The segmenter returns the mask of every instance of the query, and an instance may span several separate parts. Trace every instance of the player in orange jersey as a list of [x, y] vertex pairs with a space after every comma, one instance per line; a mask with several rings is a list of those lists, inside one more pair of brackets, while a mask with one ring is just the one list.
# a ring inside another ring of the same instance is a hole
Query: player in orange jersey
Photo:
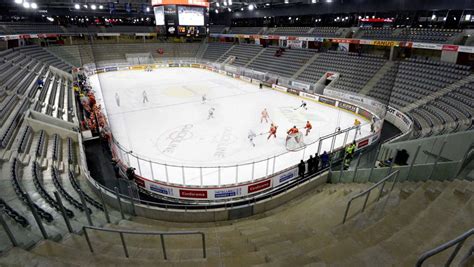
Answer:
[[275, 136], [273, 137], [276, 138], [276, 134], [278, 126], [276, 126], [276, 125], [272, 123], [270, 128], [269, 135], [267, 139], [267, 140], [270, 139], [271, 136]]
[[288, 141], [291, 137], [291, 136], [297, 134], [299, 131], [297, 127], [295, 126], [292, 127], [292, 128], [287, 131], [288, 136], [287, 137], [285, 141], [286, 145]]
[[308, 120], [304, 128], [305, 130], [306, 128], [306, 135], [307, 137], [310, 132], [312, 128], [312, 126], [310, 122]]
[[295, 134], [299, 132], [298, 128], [295, 126], [294, 126], [286, 132], [288, 133], [286, 134]]

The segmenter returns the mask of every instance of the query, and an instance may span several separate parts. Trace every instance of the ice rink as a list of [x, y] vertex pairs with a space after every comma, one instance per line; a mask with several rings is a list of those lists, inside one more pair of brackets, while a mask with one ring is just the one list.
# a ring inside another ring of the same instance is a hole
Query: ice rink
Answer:
[[[194, 68], [163, 68], [148, 72], [137, 70], [110, 72], [92, 76], [89, 81], [96, 94], [97, 100], [105, 106], [106, 111], [113, 135], [123, 146], [147, 161], [141, 161], [139, 167], [136, 160], [130, 156], [130, 164], [136, 167], [138, 173], [147, 178], [180, 184], [197, 185], [208, 185], [229, 184], [257, 179], [296, 164], [303, 158], [306, 159], [318, 150], [318, 138], [334, 132], [337, 126], [343, 129], [352, 126], [356, 117], [364, 124], [360, 137], [370, 134], [370, 127], [364, 119], [352, 113], [311, 101], [307, 99], [307, 110], [300, 108], [301, 98], [269, 89], [259, 89], [257, 85], [206, 70]], [[285, 145], [286, 131], [295, 124], [302, 132], [307, 120], [312, 123], [313, 129], [309, 135], [304, 137], [306, 149], [295, 152], [287, 152]], [[265, 107], [268, 111], [271, 121], [278, 125], [277, 138], [267, 139], [270, 123], [261, 122], [261, 112]], [[256, 132], [255, 147], [249, 143], [248, 134], [250, 130]], [[330, 149], [332, 141], [328, 140], [322, 143], [321, 152]], [[344, 134], [336, 138], [336, 146], [342, 145]], [[214, 118], [208, 119], [209, 108], [215, 108]], [[353, 140], [355, 132], [350, 132], [348, 142]], [[207, 96], [207, 103], [202, 103], [202, 95]], [[193, 167], [183, 169], [179, 166]]]

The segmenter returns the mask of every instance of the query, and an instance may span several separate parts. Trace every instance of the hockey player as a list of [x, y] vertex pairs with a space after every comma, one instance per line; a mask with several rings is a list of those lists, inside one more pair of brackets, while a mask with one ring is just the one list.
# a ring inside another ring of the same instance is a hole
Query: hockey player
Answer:
[[142, 102], [144, 103], [149, 102], [146, 91], [144, 90], [142, 93], [143, 98]]
[[249, 141], [252, 145], [253, 146], [255, 147], [254, 138], [255, 140], [256, 135], [251, 129], [248, 134], [248, 137]]
[[356, 128], [356, 134], [359, 134], [360, 136], [361, 132], [361, 122], [357, 119], [354, 120], [354, 125]]
[[214, 114], [215, 108], [211, 107], [208, 112], [208, 120], [212, 118], [214, 118]]
[[295, 126], [294, 126], [286, 132], [288, 133], [286, 134], [295, 134], [299, 132], [298, 128]]
[[306, 128], [306, 135], [307, 137], [310, 132], [312, 128], [312, 126], [310, 122], [308, 120], [304, 128], [305, 130]]
[[271, 136], [275, 136], [273, 137], [276, 138], [276, 134], [278, 126], [274, 125], [276, 124], [271, 123], [271, 126], [269, 131], [269, 135], [267, 139], [267, 140], [270, 139]]
[[303, 109], [307, 110], [307, 106], [306, 108], [307, 104], [306, 102], [302, 100], [301, 103], [300, 107], [297, 109], [301, 108], [305, 108]]
[[120, 107], [120, 99], [117, 91], [115, 94], [115, 98], [117, 106]]
[[202, 104], [205, 104], [207, 100], [207, 97], [205, 93], [203, 96], [202, 94]]
[[287, 137], [285, 141], [287, 143], [290, 138], [291, 138], [290, 135], [293, 135], [298, 133], [299, 131], [297, 127], [295, 126], [292, 127], [292, 128], [287, 131], [288, 136]]
[[265, 107], [264, 109], [261, 113], [261, 123], [262, 123], [264, 119], [266, 123], [268, 123], [269, 115]]

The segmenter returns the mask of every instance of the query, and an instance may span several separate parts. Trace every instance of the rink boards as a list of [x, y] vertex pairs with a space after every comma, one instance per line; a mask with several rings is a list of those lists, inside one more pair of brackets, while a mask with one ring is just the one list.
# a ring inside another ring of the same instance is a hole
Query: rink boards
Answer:
[[[257, 194], [273, 189], [298, 178], [296, 166], [288, 166], [286, 169], [257, 177], [253, 177], [247, 181], [234, 183], [223, 184], [219, 182], [214, 185], [191, 185], [168, 182], [164, 181], [163, 176], [160, 180], [155, 177], [145, 177], [142, 175], [137, 175], [136, 183], [143, 189], [151, 193], [168, 197], [180, 199], [199, 200], [228, 200], [234, 198], [240, 198]], [[128, 66], [124, 65], [108, 66], [95, 69], [85, 69], [88, 75], [98, 74], [108, 72], [134, 70], [144, 70], [148, 65], [155, 69], [160, 68], [167, 68], [186, 67], [204, 69], [230, 77], [254, 84], [260, 84], [260, 80], [244, 76], [219, 69], [217, 69], [210, 65], [198, 63], [169, 63], [165, 64], [143, 65]], [[370, 121], [374, 115], [369, 109], [360, 106], [334, 97], [320, 95], [308, 93], [278, 85], [273, 84], [272, 89], [297, 96], [329, 106], [347, 111], [358, 115]], [[378, 140], [380, 133], [380, 128], [375, 133], [356, 139], [357, 149], [361, 149], [371, 145]], [[129, 152], [126, 156], [123, 152], [116, 144], [112, 144], [112, 149], [115, 157], [119, 158], [123, 167], [128, 167], [130, 163], [130, 157], [134, 157]], [[131, 164], [136, 167], [141, 168], [151, 163], [143, 159], [140, 164], [140, 159], [137, 157], [138, 164]], [[330, 151], [335, 151], [342, 148], [333, 146]], [[268, 165], [272, 162], [266, 162], [268, 171]], [[259, 167], [265, 166], [265, 163]]]

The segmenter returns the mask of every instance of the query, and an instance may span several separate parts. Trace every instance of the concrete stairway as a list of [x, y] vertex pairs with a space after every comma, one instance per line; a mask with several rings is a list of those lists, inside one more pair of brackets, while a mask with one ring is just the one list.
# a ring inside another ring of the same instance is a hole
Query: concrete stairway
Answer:
[[[172, 223], [136, 217], [129, 221], [123, 220], [116, 225], [110, 224], [108, 228], [162, 231], [191, 230], [205, 231], [208, 257], [203, 260], [200, 239], [192, 237], [166, 237], [168, 260], [163, 260], [159, 237], [147, 236], [125, 236], [131, 258], [125, 258], [118, 234], [91, 231], [89, 235], [95, 251], [91, 255], [84, 237], [76, 234], [68, 235], [61, 242], [43, 241], [29, 251], [18, 248], [12, 249], [0, 259], [0, 263], [8, 266], [21, 265], [48, 266], [128, 266], [134, 264], [142, 266], [337, 266], [413, 266], [420, 254], [460, 234], [472, 227], [474, 183], [463, 180], [448, 181], [406, 182], [397, 185], [392, 193], [373, 204], [378, 192], [373, 192], [368, 210], [362, 214], [355, 214], [355, 210], [362, 208], [362, 201], [354, 201], [349, 221], [341, 225], [342, 218], [348, 199], [371, 185], [369, 184], [329, 184], [309, 192], [283, 206], [261, 215], [237, 221], [212, 223]], [[440, 255], [428, 260], [427, 264], [438, 266], [446, 259], [446, 255]], [[463, 256], [470, 246], [467, 242], [459, 255]]]
[[199, 48], [199, 49], [196, 54], [196, 58], [201, 59], [202, 59], [203, 56], [208, 47], [208, 43], [203, 40], [200, 45]]
[[463, 79], [451, 84], [440, 90], [418, 100], [406, 106], [401, 109], [402, 112], [408, 112], [427, 103], [448, 93], [464, 85], [473, 81], [474, 81], [474, 74], [471, 74]]
[[218, 58], [217, 58], [216, 62], [218, 62], [222, 61], [226, 59], [229, 52], [233, 50], [236, 46], [237, 45], [232, 45], [229, 49]]
[[77, 45], [72, 45], [68, 46], [48, 46], [43, 49], [45, 49], [50, 53], [54, 55], [64, 61], [74, 66], [80, 66], [80, 58], [79, 49]]
[[313, 57], [312, 57], [290, 78], [295, 79], [303, 72], [303, 71], [315, 61], [316, 61], [320, 54], [319, 53], [315, 53]]
[[365, 95], [366, 95], [374, 88], [378, 81], [384, 77], [386, 73], [390, 70], [395, 63], [392, 61], [387, 61], [379, 70], [367, 83], [361, 90], [359, 93]]
[[96, 61], [93, 50], [91, 45], [79, 45], [78, 47], [80, 58], [80, 60], [81, 64], [85, 64], [92, 63], [96, 62]]
[[267, 48], [265, 48], [261, 49], [247, 64], [243, 67], [247, 67], [251, 65], [250, 64], [254, 62], [255, 60], [256, 59], [262, 54], [266, 51]]

